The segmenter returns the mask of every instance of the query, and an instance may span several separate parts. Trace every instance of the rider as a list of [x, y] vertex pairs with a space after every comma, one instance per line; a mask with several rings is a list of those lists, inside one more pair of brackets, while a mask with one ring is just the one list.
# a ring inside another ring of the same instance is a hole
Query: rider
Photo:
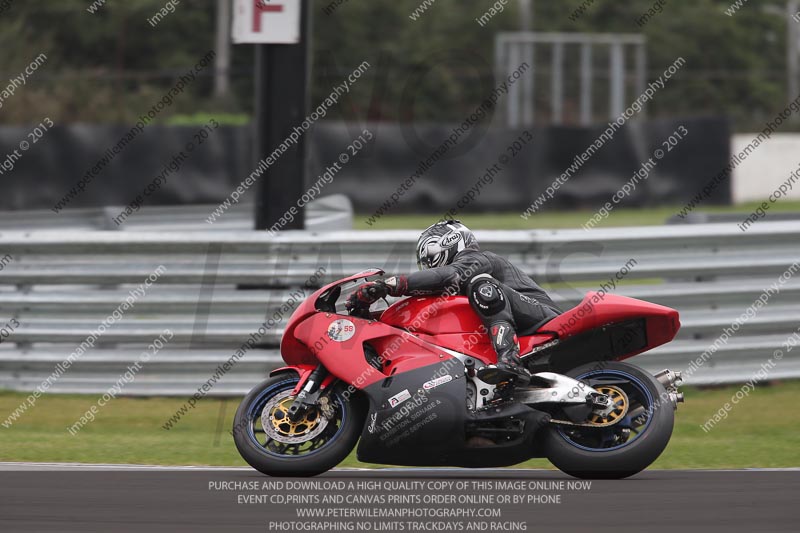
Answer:
[[491, 384], [507, 381], [529, 382], [530, 374], [520, 363], [517, 330], [528, 335], [561, 312], [545, 291], [521, 270], [504, 258], [487, 251], [481, 251], [473, 233], [458, 220], [446, 220], [432, 225], [423, 231], [417, 243], [417, 263], [421, 271], [364, 284], [351, 295], [348, 304], [349, 308], [362, 304], [368, 305], [387, 295], [394, 296], [442, 294], [446, 293], [466, 295], [488, 331], [497, 355], [497, 364], [484, 367], [478, 371], [478, 378]]

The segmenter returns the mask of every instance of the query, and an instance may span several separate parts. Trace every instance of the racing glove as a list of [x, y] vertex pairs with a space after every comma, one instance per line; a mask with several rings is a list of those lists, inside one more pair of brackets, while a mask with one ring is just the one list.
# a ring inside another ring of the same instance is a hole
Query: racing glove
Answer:
[[384, 281], [379, 281], [375, 283], [381, 283], [386, 286], [388, 295], [395, 297], [403, 296], [407, 294], [408, 284], [407, 276], [395, 276], [388, 278]]
[[349, 296], [345, 307], [350, 310], [360, 307], [367, 307], [376, 301], [389, 295], [395, 297], [404, 295], [407, 289], [407, 280], [405, 276], [398, 276], [367, 283], [361, 286]]

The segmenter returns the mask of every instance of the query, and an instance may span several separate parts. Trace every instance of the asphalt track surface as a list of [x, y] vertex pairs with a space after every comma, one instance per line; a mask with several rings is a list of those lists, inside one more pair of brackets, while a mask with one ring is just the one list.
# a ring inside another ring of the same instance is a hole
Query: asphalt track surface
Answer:
[[[160, 531], [270, 531], [269, 521], [298, 522], [294, 505], [242, 505], [232, 491], [210, 490], [210, 481], [276, 481], [252, 470], [236, 468], [51, 465], [0, 463], [0, 532], [55, 531], [153, 532]], [[799, 531], [800, 512], [800, 469], [772, 470], [688, 471], [649, 470], [624, 481], [593, 481], [589, 490], [564, 492], [559, 504], [505, 506], [502, 520], [526, 524], [527, 531], [646, 532], [730, 532], [734, 531], [765, 532]], [[384, 469], [376, 470], [337, 470], [313, 479], [324, 481], [421, 481], [474, 480], [574, 481], [566, 475], [553, 471], [508, 469]]]

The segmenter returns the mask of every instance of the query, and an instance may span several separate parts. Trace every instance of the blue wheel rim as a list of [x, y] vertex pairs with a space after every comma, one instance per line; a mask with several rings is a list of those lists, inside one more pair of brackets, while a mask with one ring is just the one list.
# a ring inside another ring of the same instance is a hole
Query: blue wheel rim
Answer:
[[[341, 421], [336, 431], [320, 448], [294, 456], [276, 453], [270, 450], [258, 440], [253, 429], [255, 419], [261, 416], [264, 406], [272, 396], [285, 390], [294, 388], [298, 381], [297, 379], [289, 379], [275, 384], [265, 389], [250, 403], [247, 413], [247, 418], [248, 422], [247, 427], [248, 438], [264, 453], [285, 459], [291, 459], [296, 458], [300, 459], [311, 456], [322, 451], [339, 437], [344, 427], [347, 417], [347, 410], [343, 407], [338, 411], [341, 413]], [[334, 392], [337, 401], [334, 403], [343, 406], [346, 404], [338, 393]]]

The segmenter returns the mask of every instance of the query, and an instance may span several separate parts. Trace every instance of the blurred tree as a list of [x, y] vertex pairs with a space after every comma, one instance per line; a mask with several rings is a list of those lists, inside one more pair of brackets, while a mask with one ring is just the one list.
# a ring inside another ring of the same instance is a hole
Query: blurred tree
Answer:
[[[92, 15], [87, 10], [90, 0], [15, 0], [0, 18], [0, 87], [42, 52], [49, 60], [0, 111], [0, 122], [38, 122], [44, 114], [58, 121], [129, 121], [148, 108], [215, 43], [216, 0], [185, 0], [154, 29], [146, 20], [165, 4], [165, 0], [109, 0]], [[329, 118], [378, 118], [382, 120], [463, 120], [494, 85], [492, 66], [495, 33], [519, 29], [518, 2], [512, 0], [482, 28], [476, 21], [493, 3], [437, 0], [414, 21], [409, 17], [421, 1], [313, 0], [314, 48], [312, 106], [318, 103], [358, 65], [367, 60], [371, 68]], [[662, 11], [641, 28], [635, 21], [654, 4], [654, 0], [596, 1], [580, 16], [570, 17], [583, 0], [535, 1], [534, 31], [645, 33], [648, 43], [648, 77], [653, 80], [680, 55], [687, 64], [650, 105], [649, 115], [728, 114], [739, 130], [757, 127], [785, 105], [785, 19], [764, 8], [765, 4], [781, 6], [783, 1], [748, 2], [733, 17], [725, 14], [731, 0], [666, 1]], [[212, 68], [206, 71], [163, 117], [201, 112], [249, 113], [252, 107], [252, 45], [233, 46], [230, 98], [213, 98]]]

